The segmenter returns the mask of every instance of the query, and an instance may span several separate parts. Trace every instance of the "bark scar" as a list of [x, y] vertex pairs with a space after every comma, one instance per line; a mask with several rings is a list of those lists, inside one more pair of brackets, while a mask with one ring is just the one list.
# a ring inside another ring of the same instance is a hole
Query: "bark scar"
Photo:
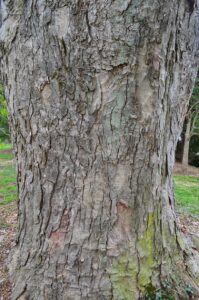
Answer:
[[68, 231], [68, 229], [70, 225], [70, 214], [71, 210], [69, 209], [70, 210], [65, 210], [63, 214], [61, 219], [59, 228], [55, 231], [52, 231], [49, 238], [49, 245], [52, 252], [56, 251], [58, 249], [63, 249], [64, 245], [65, 236]]
[[131, 228], [132, 210], [129, 206], [127, 202], [123, 200], [119, 200], [116, 206], [117, 208], [117, 220], [110, 234], [109, 239], [108, 248], [110, 257], [111, 256], [116, 256], [120, 255], [120, 252], [121, 244], [128, 244], [131, 238]]

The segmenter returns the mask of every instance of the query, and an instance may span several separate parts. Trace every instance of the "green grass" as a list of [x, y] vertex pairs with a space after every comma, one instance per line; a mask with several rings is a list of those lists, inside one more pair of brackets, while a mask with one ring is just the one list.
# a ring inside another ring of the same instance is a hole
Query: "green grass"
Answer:
[[189, 176], [174, 176], [175, 195], [177, 210], [182, 213], [184, 214], [191, 215], [197, 217], [199, 217], [199, 177]]
[[6, 165], [2, 165], [0, 171], [0, 205], [9, 203], [15, 200], [17, 196], [16, 179], [16, 175], [15, 168], [14, 164], [8, 164]]
[[12, 145], [10, 144], [4, 143], [0, 143], [0, 150], [11, 150], [12, 149]]
[[0, 160], [12, 160], [13, 158], [13, 154], [11, 153], [1, 153], [0, 151]]
[[5, 204], [12, 202], [16, 199], [17, 195], [16, 180], [16, 174], [14, 162], [12, 164], [13, 154], [11, 153], [5, 153], [1, 151], [4, 151], [11, 150], [11, 145], [9, 144], [2, 144], [1, 142], [0, 147], [0, 205]]
[[13, 159], [12, 148], [11, 144], [0, 143], [0, 160], [11, 160]]

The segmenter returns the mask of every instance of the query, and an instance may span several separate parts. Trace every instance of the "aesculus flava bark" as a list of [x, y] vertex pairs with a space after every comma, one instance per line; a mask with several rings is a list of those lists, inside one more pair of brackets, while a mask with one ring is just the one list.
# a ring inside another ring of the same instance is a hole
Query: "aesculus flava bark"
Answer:
[[106, 299], [123, 300], [143, 299], [148, 294], [156, 296], [159, 288], [166, 291], [165, 281], [177, 288], [171, 292], [176, 299], [188, 298], [185, 285], [190, 283], [192, 287], [197, 289], [195, 277], [190, 274], [186, 250], [177, 228], [174, 207], [172, 180], [172, 172], [176, 143], [180, 133], [196, 74], [198, 59], [198, 18], [197, 1], [177, 0], [162, 1], [150, 0], [139, 1], [123, 0], [59, 0], [1, 1], [0, 56], [1, 77], [5, 86], [9, 109], [12, 137], [16, 158], [18, 174], [17, 178], [19, 194], [19, 222], [18, 235], [11, 265], [12, 279], [14, 283], [12, 299], [53, 300]]

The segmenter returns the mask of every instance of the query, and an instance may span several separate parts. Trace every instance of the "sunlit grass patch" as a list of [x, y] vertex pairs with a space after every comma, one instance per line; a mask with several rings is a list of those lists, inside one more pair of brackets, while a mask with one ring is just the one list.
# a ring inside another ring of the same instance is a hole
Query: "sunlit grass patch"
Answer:
[[11, 144], [1, 143], [0, 144], [0, 205], [5, 204], [12, 202], [16, 199], [17, 195], [16, 180], [16, 174], [14, 160], [12, 163], [13, 157]]
[[199, 177], [189, 176], [174, 176], [175, 196], [177, 209], [179, 212], [197, 217], [199, 217]]
[[12, 160], [13, 158], [13, 154], [11, 153], [1, 153], [0, 151], [0, 160]]
[[12, 145], [7, 143], [0, 143], [0, 151], [3, 150], [12, 150]]
[[12, 148], [11, 144], [0, 143], [0, 160], [12, 160], [13, 158]]

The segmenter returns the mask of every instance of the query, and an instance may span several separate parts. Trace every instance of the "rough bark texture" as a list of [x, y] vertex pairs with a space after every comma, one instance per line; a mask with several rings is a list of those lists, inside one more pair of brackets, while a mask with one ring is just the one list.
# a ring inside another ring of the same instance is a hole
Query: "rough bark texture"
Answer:
[[[176, 142], [180, 133], [197, 69], [197, 38], [198, 30], [197, 3], [189, 0], [162, 1], [150, 0], [139, 1], [123, 0], [64, 0], [60, 1], [30, 0], [1, 1], [0, 58], [2, 79], [5, 85], [9, 108], [13, 143], [17, 160], [19, 199], [19, 222], [18, 235], [11, 269], [14, 283], [12, 299], [60, 300], [97, 299], [142, 299], [146, 291], [151, 292], [161, 285], [164, 278], [178, 283], [178, 290], [191, 280], [185, 262], [186, 254], [176, 226], [172, 186], [172, 172]], [[187, 293], [182, 290], [181, 300]]]

